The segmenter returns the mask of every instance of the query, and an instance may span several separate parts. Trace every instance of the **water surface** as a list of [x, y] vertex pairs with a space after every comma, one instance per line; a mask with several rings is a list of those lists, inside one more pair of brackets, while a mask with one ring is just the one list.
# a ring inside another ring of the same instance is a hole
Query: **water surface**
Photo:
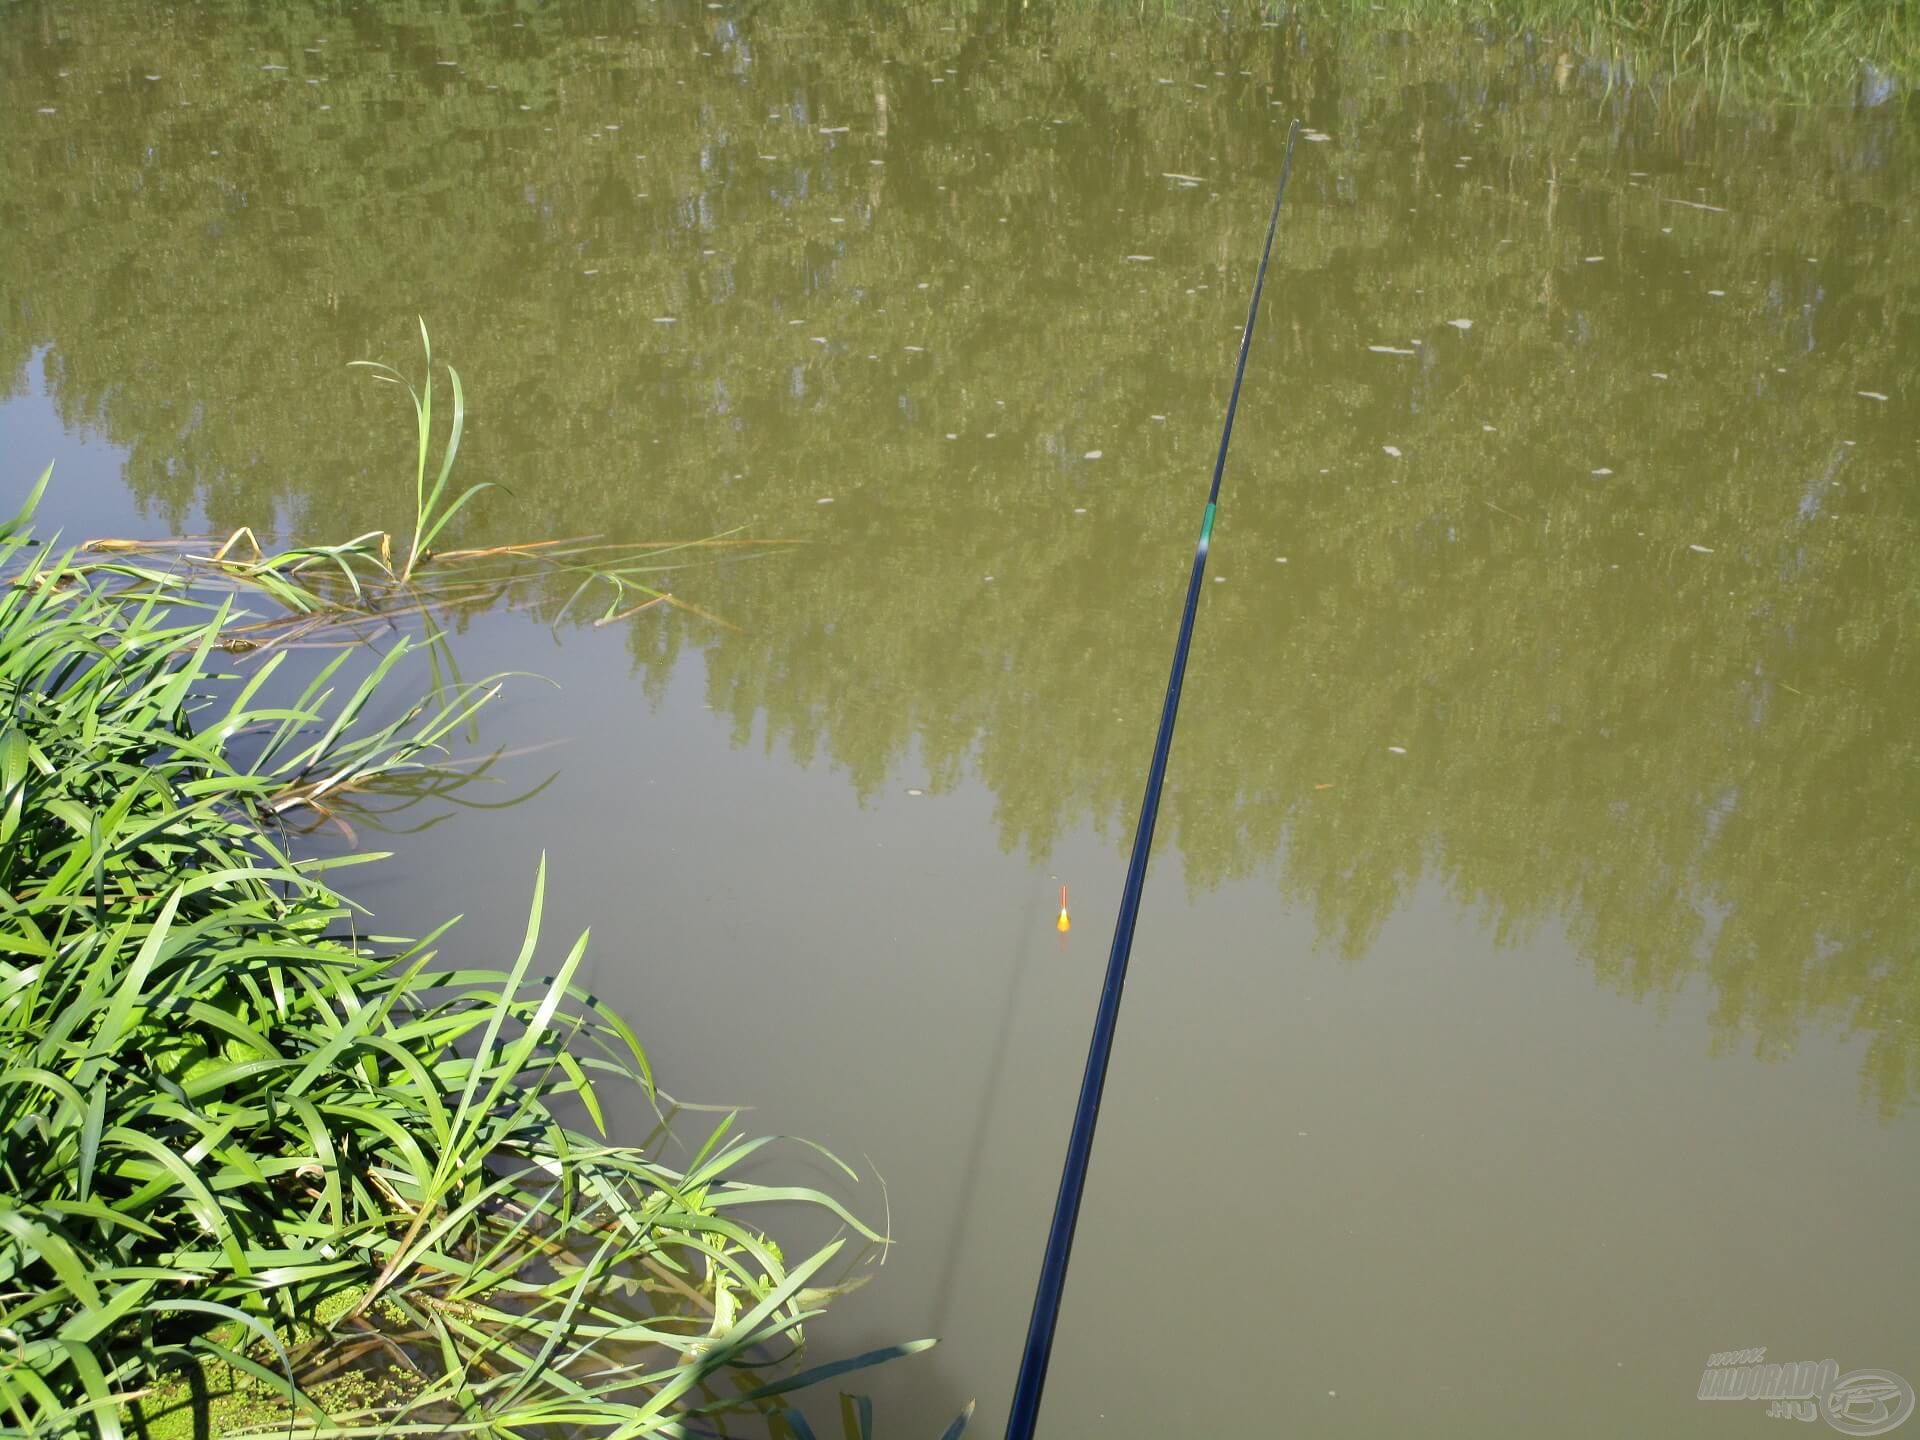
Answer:
[[[517, 941], [538, 854], [551, 856], [555, 931], [593, 926], [594, 983], [634, 1019], [671, 1091], [828, 1144], [868, 1175], [852, 1194], [900, 1243], [814, 1339], [822, 1352], [935, 1333], [941, 1348], [874, 1379], [888, 1434], [932, 1434], [972, 1395], [983, 1435], [1002, 1425], [1199, 513], [1287, 119], [1306, 124], [1251, 362], [1046, 1414], [1046, 1434], [1750, 1434], [1766, 1407], [1694, 1399], [1708, 1354], [1740, 1347], [1920, 1376], [1920, 893], [1916, 895], [1920, 327], [1910, 103], [1894, 92], [1768, 109], [1455, 34], [1340, 33], [1208, 10], [1152, 21], [1095, 9], [579, 6], [488, 11], [15, 5], [1, 21], [0, 483], [11, 496], [57, 458], [51, 515], [72, 534], [254, 529], [320, 541], [403, 521], [411, 419], [347, 361], [417, 365], [416, 315], [468, 384], [462, 476], [503, 485], [469, 512], [461, 542], [743, 534], [808, 543], [672, 573], [686, 602], [599, 629], [552, 612], [466, 617], [452, 643], [467, 672], [527, 671], [486, 720], [487, 745], [566, 744], [509, 761], [493, 801], [554, 778], [526, 803], [379, 840], [402, 858], [362, 893], [386, 927], [418, 931], [449, 912], [488, 961]], [[1076, 921], [1064, 944], [1052, 926], [1063, 881]]]

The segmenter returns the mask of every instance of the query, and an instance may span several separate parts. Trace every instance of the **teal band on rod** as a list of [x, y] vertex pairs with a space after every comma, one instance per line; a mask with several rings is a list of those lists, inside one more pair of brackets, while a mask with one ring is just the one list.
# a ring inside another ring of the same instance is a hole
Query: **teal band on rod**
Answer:
[[1290, 127], [1280, 177], [1242, 339], [1200, 537], [1197, 544], [1171, 670], [1090, 1046], [1006, 1431], [1008, 1440], [1031, 1440], [1036, 1427], [1093, 1140], [1145, 876], [1229, 444], [1263, 288], [1299, 127], [1297, 119]]

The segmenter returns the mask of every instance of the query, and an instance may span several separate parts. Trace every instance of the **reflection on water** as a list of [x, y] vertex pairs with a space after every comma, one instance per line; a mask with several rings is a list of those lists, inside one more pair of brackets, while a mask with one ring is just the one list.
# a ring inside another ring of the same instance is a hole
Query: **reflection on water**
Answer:
[[[156, 526], [274, 524], [307, 539], [399, 523], [408, 436], [387, 395], [347, 378], [349, 359], [406, 360], [421, 312], [471, 390], [463, 474], [509, 487], [468, 517], [463, 544], [594, 533], [619, 541], [712, 534], [738, 524], [808, 546], [689, 573], [682, 593], [735, 628], [652, 610], [624, 625], [627, 661], [653, 704], [698, 685], [741, 756], [823, 774], [856, 805], [814, 839], [840, 845], [907, 783], [963, 806], [1040, 898], [1066, 855], [1112, 869], [1134, 811], [1190, 539], [1287, 117], [1307, 124], [1227, 480], [1161, 833], [1194, 915], [1256, 889], [1306, 918], [1323, 956], [1388, 973], [1408, 915], [1448, 913], [1532, 966], [1563, 955], [1616, 993], [1694, 1015], [1715, 1049], [1780, 1059], [1841, 1036], [1871, 1110], [1901, 1124], [1920, 1090], [1920, 766], [1913, 746], [1920, 492], [1912, 482], [1920, 356], [1908, 102], [1737, 113], [1477, 40], [1311, 34], [1240, 11], [1164, 19], [1018, 6], [885, 12], [683, 6], [382, 15], [355, 9], [145, 11], [20, 5], [0, 24], [0, 89], [12, 108], [0, 173], [0, 372], [41, 387], [69, 429], [125, 448], [125, 483]], [[991, 1151], [975, 1102], [1011, 1082], [970, 1062], [947, 1148]], [[996, 979], [958, 1048], [996, 1055], [1017, 998]], [[810, 902], [769, 881], [792, 856], [767, 854], [751, 899], [798, 927]], [[625, 694], [600, 635], [574, 691], [589, 709]], [[1076, 946], [1099, 950], [1094, 892], [1076, 889]], [[1038, 1252], [1039, 1224], [1022, 1212], [997, 1232]], [[961, 1217], [992, 1213], [968, 1159]], [[1090, 997], [1062, 999], [1069, 1051]]]

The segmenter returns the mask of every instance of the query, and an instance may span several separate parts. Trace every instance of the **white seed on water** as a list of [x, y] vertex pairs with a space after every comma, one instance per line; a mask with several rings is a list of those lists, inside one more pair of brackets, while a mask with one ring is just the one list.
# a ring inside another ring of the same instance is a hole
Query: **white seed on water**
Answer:
[[1474, 322], [1467, 318], [1457, 318], [1445, 322], [1450, 326], [1464, 332], [1471, 329]]
[[1600, 467], [1592, 470], [1591, 475], [1598, 477], [1610, 476], [1614, 473], [1610, 468], [1604, 467]]
[[1496, 427], [1490, 424], [1484, 423], [1483, 422], [1482, 427], [1483, 432], [1492, 433], [1496, 433]]
[[1387, 746], [1388, 752], [1398, 755], [1405, 755], [1407, 752], [1404, 746], [1393, 745]]
[[653, 324], [670, 325], [677, 323], [677, 317], [673, 316], [658, 316], [653, 318]]
[[815, 502], [819, 505], [829, 505], [834, 503], [834, 497], [821, 497]]
[[1602, 255], [1593, 255], [1584, 257], [1585, 263], [1592, 264], [1600, 263], [1606, 258]]
[[1856, 392], [1858, 396], [1881, 402], [1886, 402], [1889, 397], [1885, 394], [1879, 392], [1864, 390]]
[[1689, 550], [1697, 553], [1708, 554], [1714, 553], [1713, 549], [1697, 544], [1689, 544]]
[[1707, 292], [1708, 295], [1714, 297], [1724, 297], [1726, 293], [1723, 289], [1709, 289]]
[[1152, 261], [1155, 257], [1143, 254], [1135, 254], [1124, 257], [1126, 261], [1133, 262], [1147, 262]]
[[1075, 507], [1073, 513], [1077, 515], [1084, 515], [1088, 513], [1087, 507]]
[[909, 788], [906, 793], [910, 796], [918, 797], [924, 795], [924, 790], [917, 788]]
[[1284, 565], [1288, 563], [1288, 558], [1284, 556], [1275, 557], [1275, 563]]
[[1220, 583], [1225, 583], [1226, 576], [1217, 576], [1213, 578], [1213, 583], [1219, 584]]
[[1367, 346], [1368, 350], [1375, 353], [1410, 356], [1416, 353], [1413, 349], [1374, 344]]
[[1660, 380], [1667, 380], [1670, 376], [1665, 372], [1651, 372], [1652, 378]]
[[1398, 448], [1391, 445], [1383, 445], [1382, 449], [1385, 454], [1393, 458], [1401, 458], [1403, 452]]
[[1323, 132], [1313, 131], [1303, 132], [1303, 138], [1313, 143], [1324, 143], [1329, 141], [1331, 137]]
[[958, 437], [957, 433], [947, 432], [945, 435], [945, 439], [949, 441], [956, 441]]
[[1101, 459], [1103, 455], [1103, 451], [1097, 449], [1086, 451], [1083, 458], [1087, 460], [1096, 460]]

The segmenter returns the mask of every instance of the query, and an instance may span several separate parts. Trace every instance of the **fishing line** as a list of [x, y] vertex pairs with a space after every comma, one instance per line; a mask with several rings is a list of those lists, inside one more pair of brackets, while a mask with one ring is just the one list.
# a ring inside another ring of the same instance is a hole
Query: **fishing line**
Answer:
[[1290, 126], [1279, 182], [1240, 346], [1231, 394], [1195, 554], [1156, 740], [1096, 1018], [1007, 1427], [1007, 1440], [1031, 1440], [1037, 1421], [1082, 1197], [1137, 917], [1227, 455], [1262, 292], [1299, 128], [1297, 119]]

